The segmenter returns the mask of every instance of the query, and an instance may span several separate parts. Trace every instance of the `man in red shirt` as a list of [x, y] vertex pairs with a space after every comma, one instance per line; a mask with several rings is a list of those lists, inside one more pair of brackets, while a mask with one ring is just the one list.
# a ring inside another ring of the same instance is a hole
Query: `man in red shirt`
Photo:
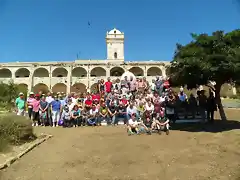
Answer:
[[90, 97], [89, 95], [85, 101], [85, 104], [87, 108], [90, 108], [92, 105], [91, 95]]
[[111, 91], [112, 87], [112, 82], [110, 81], [110, 77], [108, 77], [107, 81], [105, 83], [105, 90], [108, 95]]

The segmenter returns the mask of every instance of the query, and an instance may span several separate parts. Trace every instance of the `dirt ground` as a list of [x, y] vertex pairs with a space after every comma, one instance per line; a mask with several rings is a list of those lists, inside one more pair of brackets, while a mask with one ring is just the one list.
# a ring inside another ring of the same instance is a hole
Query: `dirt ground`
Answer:
[[33, 150], [9, 168], [0, 172], [0, 180], [85, 180], [159, 180], [204, 180], [208, 179], [219, 180], [235, 180], [240, 179], [240, 121], [232, 121], [240, 118], [240, 110], [226, 110], [230, 120], [226, 123], [218, 121], [213, 125], [192, 124], [176, 125], [168, 136], [164, 134], [161, 135], [155, 134], [150, 135], [128, 136], [124, 127], [84, 127], [68, 129], [56, 128], [36, 128], [36, 133], [51, 133], [54, 137]]

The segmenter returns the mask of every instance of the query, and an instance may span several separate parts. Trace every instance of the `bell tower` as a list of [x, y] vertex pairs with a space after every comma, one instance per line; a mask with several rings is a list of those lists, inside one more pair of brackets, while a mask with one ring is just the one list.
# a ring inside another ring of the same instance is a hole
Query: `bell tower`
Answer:
[[110, 61], [124, 61], [124, 33], [120, 31], [115, 28], [109, 32], [108, 31], [106, 35], [107, 53], [107, 60]]

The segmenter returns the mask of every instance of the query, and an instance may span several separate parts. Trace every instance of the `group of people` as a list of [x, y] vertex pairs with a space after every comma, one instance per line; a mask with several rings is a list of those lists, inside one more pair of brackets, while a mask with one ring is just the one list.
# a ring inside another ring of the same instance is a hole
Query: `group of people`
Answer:
[[[169, 124], [175, 122], [178, 117], [178, 104], [187, 111], [189, 110], [187, 104], [193, 103], [192, 97], [188, 98], [181, 87], [179, 94], [174, 93], [167, 79], [162, 78], [164, 77], [157, 77], [150, 83], [144, 78], [136, 79], [134, 76], [126, 77], [122, 80], [112, 81], [109, 77], [106, 82], [104, 80], [100, 80], [97, 87], [93, 92], [81, 93], [73, 93], [66, 95], [60, 92], [54, 95], [50, 91], [46, 94], [39, 92], [38, 94], [30, 93], [25, 103], [23, 92], [22, 94], [21, 92], [16, 100], [16, 109], [18, 115], [25, 115], [25, 107], [27, 106], [28, 117], [32, 120], [32, 126], [50, 126], [55, 127], [59, 126], [66, 127], [91, 126], [109, 125], [126, 124], [129, 135], [144, 132], [151, 134], [154, 130], [160, 133], [164, 130], [169, 135]], [[196, 108], [196, 111], [191, 110], [193, 118], [198, 111], [203, 118], [206, 118], [202, 112], [203, 101], [205, 101], [204, 108], [206, 109], [208, 102], [208, 98], [205, 98], [204, 92], [196, 95], [200, 98], [199, 99], [195, 98], [196, 104], [200, 109]], [[212, 111], [210, 111], [209, 116], [213, 115]]]

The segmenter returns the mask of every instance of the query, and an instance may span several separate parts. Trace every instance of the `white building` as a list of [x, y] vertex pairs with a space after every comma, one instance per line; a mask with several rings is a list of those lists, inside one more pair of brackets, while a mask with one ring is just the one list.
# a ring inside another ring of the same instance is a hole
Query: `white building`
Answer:
[[77, 60], [70, 62], [39, 62], [33, 63], [27, 62], [5, 63], [0, 63], [0, 81], [7, 83], [11, 80], [20, 85], [27, 87], [29, 91], [39, 92], [40, 90], [45, 91], [50, 90], [54, 92], [83, 92], [88, 89], [92, 89], [95, 87], [98, 80], [102, 79], [106, 80], [108, 76], [112, 79], [115, 79], [121, 76], [124, 72], [128, 71], [132, 72], [136, 76], [142, 77], [145, 76], [149, 81], [159, 75], [166, 76], [166, 65], [169, 62], [159, 61], [125, 61], [124, 54], [124, 33], [116, 29], [114, 29], [106, 33], [107, 55], [107, 60]]

